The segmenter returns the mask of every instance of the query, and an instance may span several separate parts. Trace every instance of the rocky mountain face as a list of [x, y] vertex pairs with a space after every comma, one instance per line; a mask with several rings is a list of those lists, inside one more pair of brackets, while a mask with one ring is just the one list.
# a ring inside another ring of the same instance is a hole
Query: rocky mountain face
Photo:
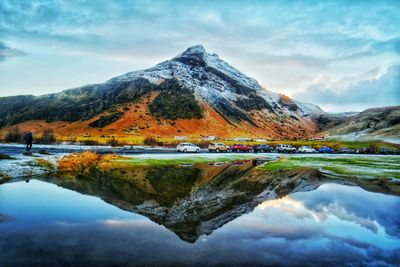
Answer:
[[38, 96], [29, 95], [0, 98], [0, 126], [3, 130], [11, 125], [19, 125], [34, 131], [39, 127], [52, 127], [60, 134], [72, 134], [89, 133], [95, 135], [111, 133], [119, 135], [189, 135], [198, 136], [202, 134], [222, 136], [230, 136], [239, 134], [273, 138], [283, 138], [302, 137], [314, 134], [318, 129], [310, 115], [322, 113], [321, 109], [315, 105], [302, 103], [285, 96], [265, 90], [254, 80], [234, 68], [214, 54], [208, 54], [202, 46], [193, 46], [174, 58], [160, 63], [154, 67], [145, 70], [130, 72], [101, 84], [89, 85], [53, 94]]
[[[352, 139], [360, 139], [364, 138], [368, 139], [372, 138], [389, 139], [391, 138], [400, 139], [400, 106], [395, 106], [393, 107], [387, 107], [367, 109], [365, 111], [347, 116], [341, 116], [338, 118], [335, 117], [331, 120], [336, 122], [336, 125], [329, 126], [324, 129], [329, 136], [334, 136], [339, 138]], [[317, 119], [327, 121], [327, 115], [320, 115]]]

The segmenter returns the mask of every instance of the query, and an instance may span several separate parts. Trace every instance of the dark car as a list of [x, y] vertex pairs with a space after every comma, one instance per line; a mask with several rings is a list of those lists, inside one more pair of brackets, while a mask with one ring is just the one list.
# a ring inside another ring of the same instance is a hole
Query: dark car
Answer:
[[231, 146], [231, 150], [235, 152], [252, 152], [253, 150], [251, 146], [249, 146], [242, 144], [235, 144]]
[[357, 150], [358, 155], [359, 154], [370, 154], [374, 152], [370, 149], [371, 148], [366, 147], [363, 147]]
[[318, 153], [334, 153], [333, 149], [330, 149], [332, 148], [325, 146], [321, 146], [323, 147], [320, 147], [318, 151], [320, 152]]
[[340, 153], [351, 154], [355, 153], [355, 150], [354, 150], [350, 148], [344, 147], [342, 148], [341, 148], [337, 151]]
[[257, 153], [258, 152], [272, 152], [273, 148], [271, 146], [264, 144], [258, 144], [253, 146], [253, 151]]
[[379, 152], [381, 154], [388, 155], [392, 155], [397, 154], [395, 150], [388, 148], [381, 148]]

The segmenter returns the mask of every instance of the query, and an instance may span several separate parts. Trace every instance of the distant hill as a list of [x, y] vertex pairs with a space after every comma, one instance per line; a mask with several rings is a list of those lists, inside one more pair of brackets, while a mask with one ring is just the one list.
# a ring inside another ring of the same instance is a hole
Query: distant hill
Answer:
[[371, 108], [357, 114], [346, 116], [339, 116], [335, 119], [333, 115], [321, 115], [318, 117], [320, 121], [326, 121], [330, 119], [340, 123], [323, 128], [329, 136], [332, 136], [345, 139], [400, 139], [400, 106], [394, 106], [392, 107]]

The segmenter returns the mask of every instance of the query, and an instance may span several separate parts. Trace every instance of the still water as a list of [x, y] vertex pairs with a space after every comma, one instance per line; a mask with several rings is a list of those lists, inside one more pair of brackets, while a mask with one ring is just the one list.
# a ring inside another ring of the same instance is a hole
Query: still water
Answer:
[[[241, 181], [243, 167], [228, 170], [229, 176], [219, 173], [217, 178], [214, 169], [195, 171], [191, 168], [169, 168], [161, 170], [146, 170], [149, 185], [137, 183], [133, 184], [98, 177], [83, 181], [67, 181], [53, 178], [25, 181], [15, 181], [0, 185], [0, 266], [100, 266], [159, 265], [176, 266], [185, 265], [202, 266], [301, 265], [330, 266], [357, 265], [400, 266], [400, 197], [392, 195], [368, 191], [357, 186], [352, 186], [303, 175], [298, 182], [279, 177], [279, 182], [260, 182], [252, 175]], [[169, 191], [171, 181], [179, 190]], [[152, 176], [161, 177], [156, 182], [152, 180]]]

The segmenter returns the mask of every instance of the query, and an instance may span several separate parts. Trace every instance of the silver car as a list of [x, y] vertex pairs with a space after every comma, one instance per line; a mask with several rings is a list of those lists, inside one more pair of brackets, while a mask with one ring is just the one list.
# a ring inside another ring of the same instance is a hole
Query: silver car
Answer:
[[317, 153], [317, 151], [313, 148], [309, 146], [301, 146], [296, 150], [300, 153]]
[[296, 148], [293, 147], [293, 146], [286, 144], [280, 144], [275, 147], [278, 152], [281, 153], [296, 153]]
[[201, 149], [197, 146], [191, 143], [179, 143], [176, 148], [177, 152], [185, 152], [183, 153], [190, 152], [194, 152], [198, 153], [200, 150]]

